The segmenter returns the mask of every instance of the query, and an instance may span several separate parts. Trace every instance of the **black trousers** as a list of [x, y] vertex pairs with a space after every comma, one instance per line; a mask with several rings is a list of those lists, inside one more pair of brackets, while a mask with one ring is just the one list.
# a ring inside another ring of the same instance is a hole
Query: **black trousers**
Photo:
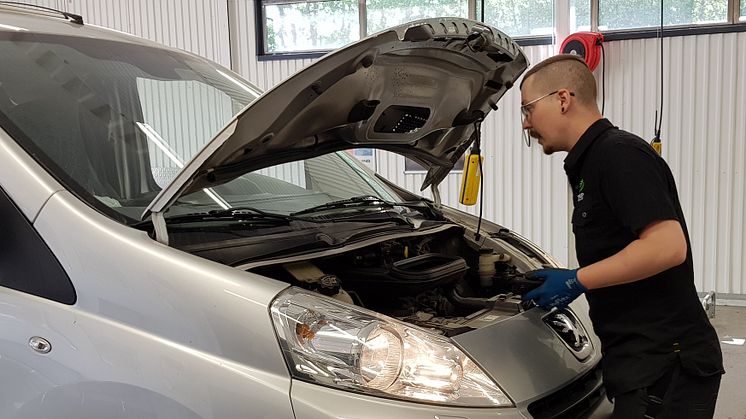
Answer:
[[638, 389], [618, 395], [613, 399], [614, 407], [612, 419], [641, 419], [645, 418], [666, 419], [713, 419], [721, 378], [720, 374], [708, 377], [700, 377], [690, 375], [680, 369], [680, 364], [677, 362], [672, 372], [663, 378], [664, 383], [658, 382], [651, 387]]

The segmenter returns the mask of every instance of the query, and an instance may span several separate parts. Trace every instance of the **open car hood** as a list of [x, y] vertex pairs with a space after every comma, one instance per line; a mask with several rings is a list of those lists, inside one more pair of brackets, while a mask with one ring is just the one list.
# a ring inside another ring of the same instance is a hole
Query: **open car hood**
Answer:
[[434, 18], [401, 25], [368, 37], [329, 54], [264, 94], [245, 108], [189, 162], [168, 186], [152, 201], [142, 218], [152, 213], [162, 213], [180, 196], [227, 182], [247, 172], [273, 165], [355, 147], [367, 147], [388, 150], [407, 156], [429, 170], [421, 189], [440, 182], [474, 140], [475, 123], [485, 117], [528, 66], [527, 59], [518, 45], [502, 32], [476, 21], [457, 18]]

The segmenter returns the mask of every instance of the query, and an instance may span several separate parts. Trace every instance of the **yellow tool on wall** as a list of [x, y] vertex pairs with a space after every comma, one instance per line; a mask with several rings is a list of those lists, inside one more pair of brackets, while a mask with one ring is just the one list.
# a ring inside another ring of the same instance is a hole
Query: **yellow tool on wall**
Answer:
[[482, 178], [482, 163], [484, 159], [481, 155], [480, 144], [481, 141], [480, 122], [475, 123], [475, 130], [473, 135], [475, 136], [474, 143], [467, 156], [464, 163], [463, 174], [461, 181], [461, 186], [459, 196], [459, 202], [464, 205], [471, 206], [476, 204], [478, 199]]
[[464, 164], [463, 174], [462, 178], [459, 198], [459, 202], [464, 205], [471, 206], [476, 204], [478, 199], [480, 183], [482, 174], [480, 166], [483, 161], [483, 157], [479, 154], [479, 150], [475, 150], [474, 146], [469, 153]]
[[656, 135], [650, 143], [650, 144], [654, 150], [655, 150], [658, 155], [662, 155], [662, 144], [661, 140], [658, 135], [660, 134], [656, 134]]
[[[481, 138], [481, 122], [484, 120], [483, 115], [474, 121], [474, 138], [473, 145], [469, 152], [465, 161], [459, 196], [459, 202], [464, 205], [475, 205], [480, 193], [483, 195], [484, 182], [483, 177], [483, 167], [482, 165], [483, 159], [480, 148]], [[480, 203], [478, 219], [474, 237], [477, 241], [480, 237], [480, 232], [482, 219], [482, 215], [484, 200], [480, 199]]]

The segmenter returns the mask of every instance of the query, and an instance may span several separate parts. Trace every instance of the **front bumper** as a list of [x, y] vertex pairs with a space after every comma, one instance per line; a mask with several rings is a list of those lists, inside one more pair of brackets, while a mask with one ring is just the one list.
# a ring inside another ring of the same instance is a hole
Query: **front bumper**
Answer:
[[[555, 393], [530, 404], [511, 408], [471, 408], [445, 407], [392, 400], [351, 393], [294, 380], [291, 389], [292, 404], [296, 419], [335, 419], [344, 418], [367, 419], [493, 419], [521, 419], [549, 417], [567, 419], [585, 418], [600, 419], [608, 417], [609, 405], [603, 394], [603, 388], [596, 387], [595, 368], [592, 372]], [[558, 402], [557, 398], [570, 397], [575, 398], [572, 403]], [[534, 411], [538, 416], [532, 416], [530, 411]]]

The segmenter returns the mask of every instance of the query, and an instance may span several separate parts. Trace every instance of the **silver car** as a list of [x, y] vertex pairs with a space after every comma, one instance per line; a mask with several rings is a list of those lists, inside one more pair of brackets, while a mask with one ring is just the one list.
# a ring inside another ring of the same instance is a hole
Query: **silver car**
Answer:
[[228, 419], [233, 418], [576, 418], [591, 414], [605, 398], [600, 375], [600, 344], [591, 329], [584, 300], [550, 313], [521, 302], [520, 294], [537, 285], [523, 275], [528, 271], [556, 264], [546, 253], [510, 230], [445, 206], [403, 190], [365, 167], [353, 150], [378, 149], [405, 155], [429, 171], [424, 187], [436, 187], [478, 135], [477, 125], [528, 66], [522, 50], [505, 34], [475, 21], [451, 18], [424, 20], [387, 30], [335, 51], [265, 94], [234, 73], [202, 58], [117, 32], [89, 26], [79, 16], [0, 5], [0, 220], [0, 418]]

